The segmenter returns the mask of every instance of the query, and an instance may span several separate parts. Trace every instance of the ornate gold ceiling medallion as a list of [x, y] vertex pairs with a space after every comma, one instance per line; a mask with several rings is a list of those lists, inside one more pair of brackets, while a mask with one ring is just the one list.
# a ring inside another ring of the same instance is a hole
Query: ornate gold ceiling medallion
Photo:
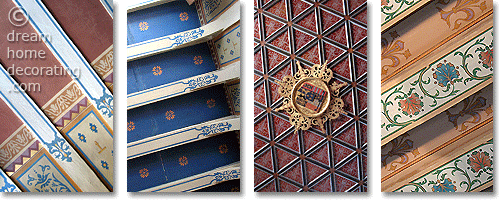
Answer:
[[344, 103], [342, 99], [338, 97], [340, 88], [347, 85], [345, 82], [340, 84], [333, 82], [329, 85], [330, 80], [333, 79], [333, 72], [326, 67], [327, 60], [323, 65], [316, 64], [310, 69], [303, 69], [297, 60], [298, 71], [294, 76], [286, 75], [279, 84], [280, 86], [278, 93], [284, 98], [282, 106], [276, 109], [277, 112], [283, 110], [290, 114], [289, 122], [295, 127], [295, 133], [299, 130], [307, 130], [314, 125], [319, 126], [323, 132], [326, 132], [323, 125], [327, 120], [332, 120], [338, 118], [341, 113], [347, 114], [343, 109]]

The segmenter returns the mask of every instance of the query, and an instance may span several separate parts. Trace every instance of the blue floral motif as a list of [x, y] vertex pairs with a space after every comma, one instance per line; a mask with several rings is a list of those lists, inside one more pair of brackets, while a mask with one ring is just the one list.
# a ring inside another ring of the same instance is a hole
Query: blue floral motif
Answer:
[[97, 133], [98, 131], [97, 130], [97, 126], [95, 124], [89, 123], [90, 129], [91, 131]]
[[109, 168], [109, 166], [107, 162], [103, 160], [101, 160], [101, 165], [104, 169], [108, 170]]
[[227, 43], [230, 43], [230, 38], [227, 38], [226, 42], [227, 40]]
[[222, 55], [220, 57], [222, 61], [224, 59], [224, 55]]
[[455, 192], [456, 190], [456, 186], [454, 185], [453, 184], [450, 178], [444, 179], [444, 181], [442, 184], [439, 180], [437, 184], [432, 187], [432, 191], [435, 192]]
[[100, 114], [107, 115], [108, 117], [112, 117], [113, 115], [113, 96], [107, 93], [105, 88], [103, 88], [103, 96], [102, 96], [98, 99], [92, 97], [92, 100], [94, 100], [97, 106], [96, 108], [102, 113]]
[[459, 75], [459, 71], [457, 71], [452, 63], [439, 63], [433, 75], [433, 78], [437, 80], [438, 85], [442, 87], [446, 87], [450, 82], [453, 85], [456, 80], [454, 79], [458, 79], [460, 74]]
[[214, 173], [214, 180], [213, 178], [212, 182], [215, 181], [217, 183], [224, 181], [226, 181], [236, 179], [240, 177], [240, 172], [237, 170], [233, 170], [229, 171], [219, 172]]
[[41, 169], [41, 173], [39, 173], [35, 170], [33, 170], [37, 176], [32, 178], [30, 173], [28, 176], [27, 184], [31, 186], [33, 185], [33, 182], [35, 182], [35, 190], [39, 192], [71, 192], [71, 190], [65, 185], [60, 181], [57, 179], [53, 173], [47, 172], [52, 168], [48, 165], [38, 165]]
[[233, 55], [234, 53], [234, 51], [232, 49], [230, 52], [230, 55]]
[[86, 143], [86, 136], [84, 134], [80, 133], [78, 133], [79, 139], [81, 141], [85, 143]]
[[171, 46], [165, 48], [169, 48], [180, 45], [193, 40], [199, 38], [203, 35], [204, 31], [203, 29], [199, 28], [191, 31], [188, 31], [183, 34], [178, 35], [173, 37], [174, 38], [167, 37], [167, 39], [172, 40], [174, 40], [174, 43], [171, 44]]
[[206, 136], [212, 134], [220, 133], [225, 131], [229, 131], [232, 126], [232, 125], [227, 122], [224, 123], [212, 124], [209, 126], [204, 126], [199, 129], [195, 129], [202, 132], [201, 133], [200, 135]]
[[3, 179], [3, 185], [4, 186], [0, 187], [0, 192], [21, 192], [15, 185], [7, 181], [8, 180], [7, 177], [3, 177], [3, 175], [1, 175], [0, 176], [2, 176], [1, 179]]
[[47, 146], [50, 154], [51, 154], [55, 157], [53, 158], [59, 158], [63, 161], [71, 162], [72, 160], [71, 156], [70, 158], [71, 153], [70, 148], [68, 144], [66, 144], [66, 141], [58, 136], [55, 136], [55, 139], [50, 143], [46, 143]]
[[217, 48], [220, 49], [221, 47], [220, 43], [219, 45], [218, 43]]
[[[214, 74], [209, 74], [211, 75], [202, 76], [188, 81], [188, 87], [185, 89], [192, 89], [190, 90], [197, 88], [202, 87], [215, 82], [217, 80], [218, 76]], [[184, 84], [186, 84], [185, 82]]]
[[241, 36], [240, 32], [237, 32], [236, 36], [239, 37]]

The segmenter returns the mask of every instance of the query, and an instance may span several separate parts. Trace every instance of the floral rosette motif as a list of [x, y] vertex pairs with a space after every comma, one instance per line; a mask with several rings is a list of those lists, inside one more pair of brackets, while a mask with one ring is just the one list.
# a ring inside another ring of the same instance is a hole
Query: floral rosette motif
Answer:
[[412, 93], [411, 95], [406, 98], [399, 101], [399, 106], [403, 114], [404, 114], [411, 117], [413, 114], [413, 116], [418, 115], [424, 104], [423, 103], [421, 100], [420, 96], [416, 93]]
[[455, 66], [451, 63], [446, 63], [446, 60], [445, 63], [439, 63], [436, 68], [434, 73], [433, 74], [433, 78], [437, 80], [436, 81], [435, 83], [442, 87], [447, 87], [448, 83], [453, 84], [457, 81], [460, 76], [460, 74], [458, 70], [457, 71], [458, 67], [456, 69]]
[[493, 163], [490, 157], [489, 153], [485, 152], [481, 151], [475, 151], [472, 153], [467, 161], [467, 163], [470, 167], [471, 171], [472, 171], [475, 173], [482, 173], [479, 171], [486, 171], [491, 169]]
[[486, 47], [486, 49], [479, 54], [479, 58], [481, 59], [482, 66], [488, 69], [491, 69], [493, 64], [493, 48]]
[[432, 189], [433, 192], [455, 192], [457, 189], [453, 182], [450, 178], [447, 178], [442, 181], [438, 180], [436, 185], [433, 186]]

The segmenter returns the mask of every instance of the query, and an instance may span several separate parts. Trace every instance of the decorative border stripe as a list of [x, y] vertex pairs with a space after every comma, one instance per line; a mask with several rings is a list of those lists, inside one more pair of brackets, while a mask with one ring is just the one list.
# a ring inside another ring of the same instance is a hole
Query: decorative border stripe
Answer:
[[227, 132], [231, 131], [240, 130], [240, 118], [235, 116], [228, 117], [219, 119], [176, 130], [138, 141], [127, 144], [127, 160], [142, 156], [159, 151], [196, 141], [204, 139], [212, 136], [216, 134]]
[[[432, 117], [436, 110], [450, 103], [451, 101], [463, 98], [464, 94], [481, 88], [492, 82], [493, 72], [492, 68], [475, 66], [471, 71], [469, 63], [471, 62], [466, 59], [473, 59], [477, 61], [479, 56], [470, 57], [467, 55], [477, 54], [476, 50], [479, 48], [487, 49], [493, 39], [492, 32], [492, 27], [476, 37], [465, 43], [418, 72], [404, 80], [382, 94], [382, 126], [381, 128], [383, 145], [387, 142], [387, 138], [400, 133], [418, 125], [416, 122], [425, 117]], [[443, 72], [450, 73], [451, 82], [441, 78]], [[407, 103], [411, 103], [411, 105], [404, 105]]]
[[155, 187], [141, 191], [139, 192], [189, 192], [204, 188], [225, 181], [237, 179], [241, 178], [240, 162], [236, 163], [232, 164], [215, 169], [207, 172], [176, 181]]
[[178, 81], [149, 89], [127, 95], [127, 109], [131, 109], [142, 106], [162, 100], [189, 93], [195, 90], [208, 87], [225, 82], [225, 81], [234, 79], [239, 78], [240, 74], [240, 62], [236, 62], [222, 69], [196, 76], [188, 78]]

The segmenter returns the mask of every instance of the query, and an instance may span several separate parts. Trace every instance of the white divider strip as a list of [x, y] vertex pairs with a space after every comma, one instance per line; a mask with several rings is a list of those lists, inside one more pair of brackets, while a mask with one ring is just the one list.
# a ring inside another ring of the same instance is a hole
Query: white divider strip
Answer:
[[[22, 7], [28, 14], [30, 23], [40, 35], [49, 36], [50, 39], [44, 40], [45, 43], [54, 55], [71, 75], [80, 88], [84, 91], [94, 105], [98, 110], [110, 127], [113, 127], [113, 96], [109, 91], [106, 86], [95, 72], [89, 63], [86, 61], [81, 53], [69, 38], [48, 10], [40, 0], [13, 0], [18, 7]], [[80, 76], [76, 77], [76, 72]]]
[[159, 86], [138, 92], [134, 93], [128, 95], [127, 100], [127, 110], [131, 109], [166, 99], [171, 98], [189, 93], [193, 91], [219, 84], [229, 80], [239, 78], [240, 74], [240, 61], [234, 63], [219, 70], [188, 78], [178, 81]]
[[145, 57], [172, 50], [208, 41], [214, 36], [218, 34], [240, 20], [240, 2], [238, 1], [216, 20], [199, 28], [194, 29], [146, 41], [127, 46], [127, 61], [130, 61]]
[[103, 6], [107, 11], [108, 13], [111, 17], [112, 19], [113, 17], [113, 0], [100, 0], [100, 1]]
[[8, 174], [5, 174], [3, 170], [0, 169], [0, 192], [21, 192], [21, 191], [7, 175]]
[[176, 181], [158, 186], [141, 191], [142, 192], [191, 192], [197, 190], [217, 184], [221, 182], [226, 181], [237, 179], [240, 179], [241, 175], [240, 164], [239, 162], [232, 164], [215, 169], [207, 172], [189, 177]]
[[0, 64], [0, 96], [1, 98], [27, 126], [27, 127], [43, 145], [55, 159], [60, 166], [68, 173], [70, 177], [83, 191], [92, 192], [108, 192], [107, 188], [102, 183], [86, 163], [61, 135], [55, 127], [46, 116], [27, 94], [21, 89], [14, 79], [10, 77], [5, 69]]
[[127, 146], [127, 158], [128, 160], [159, 151], [171, 148], [204, 139], [217, 134], [231, 131], [240, 130], [240, 120], [239, 116], [230, 116], [198, 124], [151, 137], [138, 141], [129, 143]]

